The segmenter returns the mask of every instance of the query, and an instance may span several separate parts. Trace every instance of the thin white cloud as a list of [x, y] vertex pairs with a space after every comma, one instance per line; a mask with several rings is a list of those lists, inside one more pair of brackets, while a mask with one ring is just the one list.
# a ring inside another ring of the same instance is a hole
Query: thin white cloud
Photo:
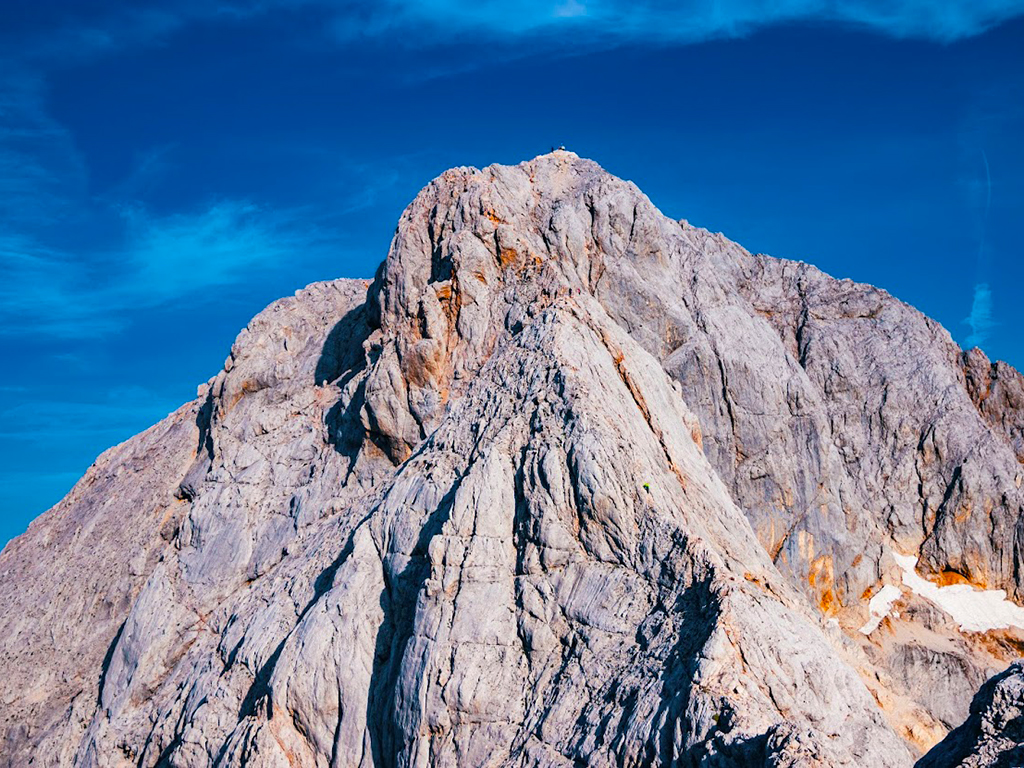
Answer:
[[1005, 151], [1007, 137], [1017, 137], [1024, 126], [1024, 103], [1021, 85], [1009, 78], [993, 77], [979, 93], [973, 94], [961, 123], [959, 140], [962, 168], [959, 182], [969, 214], [966, 219], [974, 229], [977, 241], [971, 309], [964, 322], [971, 330], [964, 343], [967, 348], [985, 345], [998, 325], [990, 282], [992, 273], [993, 246], [999, 245], [989, 237], [990, 214], [1001, 204], [1006, 211], [1008, 193], [1012, 204], [1013, 187], [1000, 189], [998, 184], [1001, 153]]
[[991, 289], [987, 283], [979, 283], [975, 285], [971, 310], [969, 315], [964, 321], [972, 330], [966, 341], [967, 348], [979, 347], [986, 343], [992, 330], [999, 324], [995, 321], [992, 294]]
[[184, 298], [195, 304], [217, 300], [217, 291], [277, 271], [286, 272], [297, 260], [322, 254], [333, 238], [295, 214], [265, 209], [246, 201], [223, 200], [193, 213], [154, 217], [138, 204], [124, 209], [125, 235], [121, 248], [85, 258], [52, 249], [29, 237], [0, 237], [0, 269], [7, 277], [0, 285], [0, 335], [31, 333], [71, 338], [93, 337], [120, 329], [130, 313], [166, 305]]
[[[90, 195], [87, 169], [69, 133], [46, 113], [42, 78], [13, 73], [0, 78], [0, 336], [96, 337], [121, 330], [134, 312], [159, 307], [186, 297], [194, 304], [215, 300], [217, 292], [279, 270], [283, 273], [298, 260], [317, 256], [332, 238], [318, 229], [315, 218], [302, 211], [270, 210], [246, 200], [226, 199], [174, 214], [155, 215], [136, 200], [157, 182], [175, 146], [158, 146], [139, 156], [136, 169], [102, 200]], [[108, 244], [68, 245], [66, 231], [103, 230]]]
[[[141, 202], [173, 162], [174, 144], [158, 146], [138, 155], [135, 170], [100, 199], [90, 193], [87, 168], [70, 134], [46, 113], [42, 78], [14, 73], [0, 76], [0, 336], [96, 337], [123, 329], [133, 313], [159, 307], [186, 298], [195, 305], [217, 300], [225, 291], [276, 274], [287, 275], [299, 262], [312, 262], [337, 247], [338, 235], [317, 211], [272, 209], [244, 199], [221, 199], [184, 211], [156, 215]], [[354, 200], [343, 201], [353, 208], [374, 197], [372, 184]], [[91, 235], [69, 244], [68, 232], [102, 232], [103, 243]]]
[[[492, 0], [384, 0], [375, 4], [373, 13], [340, 13], [346, 32], [359, 35], [376, 34], [396, 26], [419, 26], [431, 29], [431, 34], [402, 41], [413, 45], [466, 32], [487, 33], [498, 39], [560, 30], [580, 36], [598, 35], [617, 41], [659, 41], [667, 43], [691, 43], [717, 38], [742, 36], [770, 26], [797, 23], [827, 23], [859, 26], [899, 38], [919, 38], [947, 42], [975, 35], [1024, 12], [1022, 0], [844, 0], [682, 0], [518, 0], [511, 2]], [[573, 45], [573, 38], [561, 37], [559, 45]], [[352, 4], [333, 3], [348, 8]]]
[[134, 295], [145, 295], [143, 303], [158, 304], [189, 293], [221, 287], [252, 278], [254, 272], [286, 267], [289, 261], [316, 247], [321, 237], [309, 223], [294, 220], [290, 214], [268, 210], [247, 201], [225, 200], [209, 206], [197, 213], [152, 217], [140, 205], [124, 209], [123, 214], [127, 227], [124, 251], [116, 256], [127, 272], [122, 289]]
[[898, 38], [914, 38], [948, 42], [976, 35], [1024, 13], [1024, 0], [362, 0], [224, 0], [215, 3], [187, 0], [168, 3], [142, 0], [134, 3], [102, 2], [76, 13], [73, 21], [62, 20], [41, 6], [40, 19], [31, 33], [0, 33], [0, 60], [44, 67], [100, 56], [125, 48], [160, 45], [190, 23], [245, 20], [274, 12], [300, 11], [315, 8], [334, 15], [333, 31], [348, 39], [391, 35], [397, 31], [412, 32], [396, 38], [405, 47], [425, 47], [469, 34], [513, 42], [530, 35], [543, 35], [560, 48], [591, 44], [594, 37], [611, 42], [693, 43], [718, 38], [743, 36], [771, 26], [798, 23], [853, 25]]

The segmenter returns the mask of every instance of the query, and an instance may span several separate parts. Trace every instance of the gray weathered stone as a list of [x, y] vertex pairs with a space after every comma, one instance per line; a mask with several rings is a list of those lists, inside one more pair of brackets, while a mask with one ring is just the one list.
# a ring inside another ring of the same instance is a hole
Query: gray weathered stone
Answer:
[[916, 764], [916, 768], [988, 768], [994, 766], [1009, 768], [1024, 765], [1024, 665], [1016, 662], [1003, 672], [993, 677], [982, 686], [971, 705], [969, 718]]
[[750, 254], [726, 239], [662, 216], [638, 189], [561, 150], [515, 167], [453, 168], [428, 185], [402, 215], [389, 255], [376, 280], [318, 283], [268, 307], [240, 334], [222, 371], [165, 422], [103, 455], [70, 495], [0, 553], [1, 752], [7, 764], [102, 766], [643, 765], [908, 766], [965, 717], [973, 688], [1024, 648], [1019, 631], [966, 632], [930, 601], [907, 592], [867, 636], [868, 598], [884, 584], [901, 584], [893, 553], [918, 554], [921, 574], [1022, 595], [1021, 378], [1012, 368], [960, 350], [941, 327], [878, 289], [828, 277], [810, 266]]

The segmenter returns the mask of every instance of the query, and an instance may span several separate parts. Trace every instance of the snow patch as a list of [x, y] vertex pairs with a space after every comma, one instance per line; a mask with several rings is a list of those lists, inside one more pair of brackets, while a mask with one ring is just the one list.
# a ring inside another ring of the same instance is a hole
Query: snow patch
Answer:
[[889, 613], [894, 603], [898, 600], [902, 593], [901, 589], [894, 585], [884, 585], [871, 599], [868, 606], [870, 616], [867, 622], [859, 631], [865, 635], [869, 635], [877, 628], [880, 623]]
[[[1007, 599], [1005, 590], [978, 590], [966, 584], [953, 585], [941, 587], [921, 577], [916, 571], [917, 558], [913, 555], [905, 555], [893, 552], [893, 557], [903, 571], [902, 581], [912, 592], [933, 602], [954, 619], [963, 631], [983, 632], [1012, 627], [1024, 628], [1024, 609]], [[872, 598], [872, 605], [878, 595]]]

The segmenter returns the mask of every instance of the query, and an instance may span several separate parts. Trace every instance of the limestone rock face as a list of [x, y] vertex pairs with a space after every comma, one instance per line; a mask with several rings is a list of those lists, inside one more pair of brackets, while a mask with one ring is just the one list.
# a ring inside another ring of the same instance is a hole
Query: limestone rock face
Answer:
[[428, 185], [404, 213], [376, 280], [320, 282], [268, 307], [240, 334], [222, 371], [159, 425], [103, 455], [69, 495], [0, 553], [0, 764], [80, 766], [524, 766], [629, 765], [908, 766], [964, 720], [973, 691], [1024, 647], [1013, 604], [1004, 600], [992, 625], [960, 614], [980, 599], [1022, 598], [1024, 379], [1010, 367], [957, 347], [941, 327], [878, 289], [831, 278], [809, 266], [748, 253], [722, 237], [664, 217], [633, 185], [561, 150], [518, 166], [452, 169]]
[[993, 677], [981, 688], [971, 704], [969, 718], [917, 763], [917, 768], [983, 768], [987, 766], [1013, 766], [1024, 765], [1024, 665], [1018, 662], [999, 675]]

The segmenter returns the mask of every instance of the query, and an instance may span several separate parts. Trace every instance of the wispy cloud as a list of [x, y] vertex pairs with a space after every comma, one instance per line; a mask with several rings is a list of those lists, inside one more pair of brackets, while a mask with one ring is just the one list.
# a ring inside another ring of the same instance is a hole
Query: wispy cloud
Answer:
[[613, 42], [650, 41], [687, 44], [716, 38], [741, 36], [779, 24], [810, 23], [854, 25], [899, 38], [917, 38], [948, 42], [976, 35], [1024, 12], [1024, 0], [416, 0], [221, 0], [213, 3], [196, 0], [118, 2], [102, 0], [61, 16], [44, 4], [35, 10], [29, 5], [22, 13], [22, 24], [0, 32], [0, 45], [7, 53], [0, 58], [42, 65], [97, 56], [126, 48], [161, 44], [190, 23], [215, 21], [238, 22], [270, 13], [316, 9], [335, 17], [334, 31], [347, 39], [376, 37], [412, 27], [419, 33], [398, 38], [403, 46], [426, 46], [470, 34], [511, 41], [527, 35], [544, 35], [561, 48], [591, 42], [594, 36]]
[[979, 241], [976, 259], [976, 281], [974, 289], [971, 312], [964, 322], [972, 329], [966, 341], [968, 347], [981, 346], [987, 341], [991, 330], [997, 325], [994, 318], [994, 309], [991, 289], [987, 282], [988, 266], [987, 244], [986, 240], [992, 193], [991, 172], [987, 154], [983, 148], [980, 153], [983, 174], [978, 176], [974, 183], [968, 185], [967, 190], [971, 203], [979, 213]]
[[974, 261], [973, 286], [970, 315], [962, 322], [971, 329], [965, 343], [966, 347], [981, 346], [987, 342], [998, 323], [991, 284], [993, 259], [1000, 255], [992, 252], [994, 243], [990, 237], [990, 216], [999, 212], [1000, 205], [1007, 211], [1007, 190], [998, 188], [1002, 153], [1006, 151], [1007, 138], [1019, 136], [1024, 125], [1024, 92], [1019, 83], [1010, 78], [995, 76], [973, 95], [960, 122], [959, 136], [961, 169], [959, 182], [969, 214], [967, 218], [977, 242]]
[[159, 304], [183, 295], [221, 287], [246, 279], [253, 279], [255, 272], [286, 268], [289, 262], [327, 244], [328, 240], [312, 222], [303, 219], [294, 212], [268, 210], [247, 201], [225, 200], [211, 205], [196, 213], [154, 217], [139, 205], [125, 208], [122, 213], [127, 225], [125, 249], [116, 256], [126, 270], [126, 278], [120, 290], [131, 294], [133, 299], [143, 297], [143, 304]]
[[968, 348], [982, 346], [988, 339], [991, 332], [998, 324], [994, 317], [992, 293], [988, 283], [979, 283], [975, 285], [973, 299], [970, 314], [964, 321], [972, 330], [965, 343]]
[[0, 80], [0, 336], [95, 337], [122, 329], [132, 314], [186, 298], [195, 305], [217, 300], [218, 292], [288, 268], [302, 258], [316, 258], [334, 239], [309, 211], [272, 209], [249, 200], [220, 199], [182, 211], [157, 216], [142, 202], [173, 158], [174, 144], [158, 146], [138, 156], [135, 170], [100, 199], [90, 193], [87, 167], [69, 133], [46, 112], [42, 77], [8, 72]]
[[187, 298], [193, 304], [216, 301], [218, 290], [287, 268], [299, 259], [321, 253], [333, 239], [296, 212], [272, 211], [246, 201], [222, 200], [192, 213], [154, 216], [138, 203], [120, 210], [125, 225], [123, 243], [115, 250], [84, 257], [49, 248], [37, 240], [22, 236], [0, 237], [0, 270], [7, 276], [0, 286], [0, 334], [40, 333], [70, 338], [95, 336], [119, 329], [130, 314]]
[[[620, 41], [645, 40], [690, 43], [716, 38], [742, 36], [772, 25], [799, 23], [835, 23], [859, 26], [897, 37], [929, 39], [946, 42], [975, 35], [1024, 12], [1022, 0], [816, 0], [683, 0], [519, 0], [515, 2], [447, 0], [384, 0], [375, 14], [343, 15], [348, 32], [370, 34], [391, 26], [410, 24], [425, 25], [441, 36], [470, 31], [485, 31], [499, 38], [562, 29], [580, 34], [597, 34]], [[561, 44], [572, 44], [563, 38]]]

